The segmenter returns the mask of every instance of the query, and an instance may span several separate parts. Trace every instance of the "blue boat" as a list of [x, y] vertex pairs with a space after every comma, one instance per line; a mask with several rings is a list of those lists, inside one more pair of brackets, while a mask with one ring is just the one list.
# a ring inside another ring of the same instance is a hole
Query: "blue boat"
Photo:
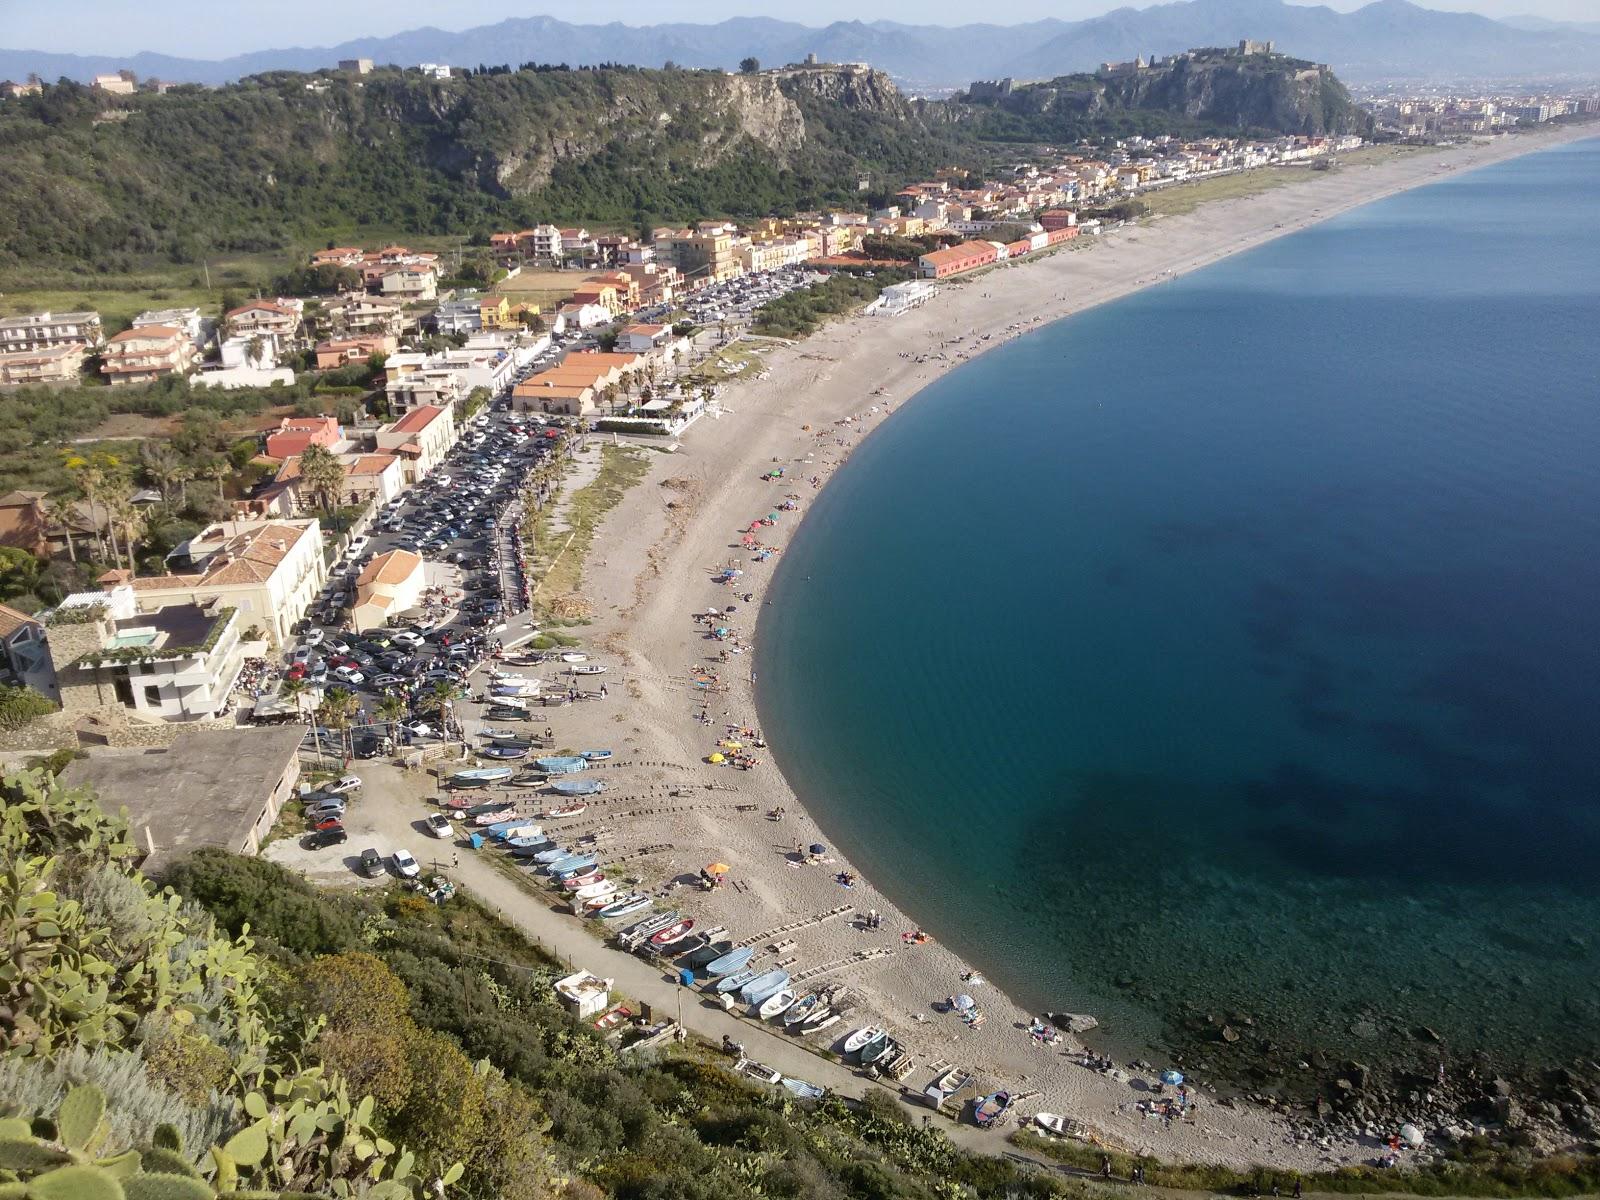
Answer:
[[557, 779], [550, 784], [553, 791], [565, 796], [583, 796], [596, 795], [605, 791], [607, 786], [605, 782], [597, 779]]
[[606, 906], [598, 911], [597, 916], [604, 919], [608, 919], [630, 914], [641, 910], [649, 906], [653, 902], [649, 896], [635, 893], [624, 897]]
[[478, 748], [477, 752], [480, 756], [508, 760], [514, 760], [526, 757], [530, 752], [530, 747], [526, 745], [516, 745], [496, 744]]
[[526, 849], [535, 847], [544, 848], [554, 848], [554, 842], [540, 833], [538, 834], [517, 836], [507, 839], [507, 846], [516, 849]]
[[479, 831], [497, 839], [513, 830], [527, 827], [527, 820], [519, 817], [499, 822]]
[[606, 749], [592, 750], [581, 751], [579, 756], [588, 761], [601, 761], [609, 759], [613, 756], [613, 751]]
[[587, 760], [578, 756], [560, 756], [534, 759], [535, 765], [549, 774], [556, 775], [577, 773], [586, 770], [588, 766]]
[[597, 859], [593, 856], [579, 856], [574, 858], [561, 860], [547, 868], [550, 875], [558, 880], [562, 880], [585, 872], [594, 868], [597, 864]]
[[525, 846], [517, 846], [513, 845], [510, 851], [512, 857], [521, 860], [533, 860], [537, 866], [538, 856], [554, 848], [554, 842], [541, 839], [528, 839], [530, 844]]
[[789, 983], [790, 977], [789, 973], [780, 969], [775, 969], [759, 976], [742, 987], [740, 991], [740, 998], [742, 1002], [753, 1007], [784, 988]]
[[734, 991], [746, 985], [758, 977], [761, 973], [758, 969], [746, 968], [717, 981], [713, 986], [713, 990], [718, 993], [725, 993]]
[[535, 856], [537, 861], [543, 864], [550, 864], [558, 861], [563, 858], [573, 857], [572, 851], [564, 848], [557, 847], [542, 852]]
[[704, 970], [708, 977], [712, 978], [731, 975], [744, 969], [749, 963], [755, 952], [752, 947], [738, 947], [706, 964]]

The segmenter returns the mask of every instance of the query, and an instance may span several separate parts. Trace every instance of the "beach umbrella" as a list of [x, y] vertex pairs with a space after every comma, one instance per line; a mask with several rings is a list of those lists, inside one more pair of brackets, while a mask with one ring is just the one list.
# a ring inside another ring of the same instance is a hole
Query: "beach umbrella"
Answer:
[[1414, 1148], [1420, 1147], [1424, 1141], [1424, 1136], [1421, 1130], [1413, 1124], [1408, 1123], [1401, 1126], [1400, 1131], [1400, 1137], [1407, 1145]]
[[727, 864], [718, 862], [709, 864], [703, 869], [709, 874], [716, 875], [726, 874], [731, 869]]
[[1164, 1084], [1175, 1085], [1181, 1085], [1184, 1081], [1183, 1073], [1170, 1069], [1162, 1073], [1161, 1080]]
[[811, 855], [821, 855], [826, 853], [826, 846], [820, 843], [812, 843], [809, 848]]
[[976, 1007], [976, 1001], [969, 995], [965, 994], [961, 994], [954, 997], [953, 1005], [956, 1010], [962, 1012], [966, 1012], [971, 1010]]
[[708, 761], [714, 764], [723, 764], [726, 760], [724, 755], [720, 753], [714, 753], [709, 756]]

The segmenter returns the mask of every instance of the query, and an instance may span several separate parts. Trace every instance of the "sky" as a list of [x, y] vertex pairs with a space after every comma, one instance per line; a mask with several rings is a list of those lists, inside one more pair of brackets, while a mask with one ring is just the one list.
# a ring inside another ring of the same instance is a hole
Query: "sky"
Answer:
[[[811, 0], [791, 16], [774, 6], [746, 0], [658, 0], [646, 8], [619, 0], [592, 0], [576, 11], [564, 6], [530, 7], [495, 0], [361, 0], [277, 0], [267, 5], [219, 3], [214, 0], [61, 0], [56, 5], [0, 0], [0, 47], [94, 54], [130, 54], [144, 49], [197, 58], [218, 58], [245, 51], [298, 45], [323, 46], [362, 36], [382, 36], [425, 25], [457, 30], [546, 12], [577, 24], [616, 20], [641, 25], [671, 21], [709, 22], [742, 15], [784, 16], [813, 26], [850, 19], [887, 19], [919, 24], [961, 24], [975, 19], [971, 0], [879, 0], [863, 6], [859, 0]], [[1495, 17], [1532, 14], [1558, 20], [1600, 21], [1600, 0], [1432, 0], [1426, 7], [1478, 12]], [[1011, 24], [1051, 16], [1069, 20], [1096, 16], [1129, 0], [1013, 0], [999, 19]], [[1329, 6], [1344, 11], [1359, 7], [1366, 0], [1329, 0]], [[1149, 0], [1133, 0], [1134, 7], [1145, 7]]]

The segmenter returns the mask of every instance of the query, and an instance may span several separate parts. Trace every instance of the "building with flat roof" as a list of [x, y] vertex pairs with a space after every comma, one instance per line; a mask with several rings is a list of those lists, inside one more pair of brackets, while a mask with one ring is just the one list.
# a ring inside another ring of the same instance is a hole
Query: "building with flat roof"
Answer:
[[99, 312], [85, 311], [53, 313], [47, 312], [0, 318], [0, 352], [37, 351], [69, 344], [79, 344], [94, 348], [103, 342], [102, 322]]
[[86, 356], [86, 347], [79, 343], [67, 343], [39, 350], [6, 352], [0, 352], [0, 385], [70, 384], [78, 381]]
[[376, 556], [364, 568], [357, 580], [355, 601], [351, 615], [351, 626], [355, 633], [383, 627], [392, 619], [419, 606], [424, 586], [424, 565], [422, 557], [414, 552], [396, 549]]
[[179, 328], [161, 325], [129, 328], [109, 339], [104, 349], [102, 368], [112, 387], [153, 382], [167, 376], [187, 373], [195, 362], [194, 342]]
[[60, 776], [64, 786], [92, 788], [109, 811], [124, 810], [137, 845], [148, 854], [142, 869], [154, 875], [188, 852], [211, 847], [254, 856], [287, 800], [293, 795], [300, 776], [299, 749], [304, 730], [299, 724], [285, 728], [188, 731], [163, 748], [89, 748], [86, 757], [72, 761]]
[[445, 457], [456, 440], [456, 426], [450, 408], [430, 405], [422, 405], [409, 411], [396, 421], [379, 429], [374, 436], [377, 450], [381, 453], [394, 453], [402, 458], [402, 471], [407, 483], [415, 483], [426, 477]]

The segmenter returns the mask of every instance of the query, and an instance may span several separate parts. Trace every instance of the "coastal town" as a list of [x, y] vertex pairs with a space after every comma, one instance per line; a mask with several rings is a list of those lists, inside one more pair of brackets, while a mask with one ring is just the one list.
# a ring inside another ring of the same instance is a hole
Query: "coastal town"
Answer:
[[[1443, 1088], [1403, 1123], [1339, 1097], [1337, 1112], [1234, 1103], [1198, 1065], [1097, 1052], [1093, 1014], [1027, 1010], [860, 875], [776, 770], [784, 731], [762, 726], [753, 661], [772, 577], [805, 511], [854, 450], [929, 381], [1038, 325], [1162, 282], [1375, 198], [1520, 151], [1513, 138], [1469, 139], [1596, 108], [1406, 98], [1374, 104], [1382, 125], [1431, 144], [1369, 164], [1355, 135], [1185, 139], [1135, 136], [1013, 165], [990, 180], [953, 171], [905, 184], [884, 207], [632, 229], [535, 224], [466, 243], [417, 235], [404, 244], [326, 245], [280, 267], [313, 286], [214, 307], [162, 306], [115, 319], [96, 310], [24, 311], [0, 295], [0, 387], [16, 389], [201, 389], [236, 394], [309, 385], [308, 401], [248, 414], [194, 456], [172, 431], [75, 437], [58, 448], [66, 483], [0, 495], [0, 540], [12, 585], [0, 610], [0, 750], [10, 767], [54, 760], [63, 785], [88, 787], [121, 807], [149, 874], [204, 848], [261, 858], [330, 889], [393, 889], [447, 909], [468, 894], [571, 965], [549, 988], [563, 1009], [604, 1037], [650, 1048], [693, 1037], [726, 1054], [730, 1068], [801, 1100], [883, 1093], [968, 1147], [993, 1149], [1025, 1129], [1021, 1152], [1069, 1142], [1117, 1152], [1269, 1168], [1283, 1177], [1353, 1164], [1431, 1162], [1422, 1130], [1470, 1131], [1449, 1114]], [[1283, 182], [1142, 222], [1151, 199], [1222, 179]], [[786, 307], [848, 283], [857, 291], [801, 333], [782, 324]], [[124, 71], [94, 80], [113, 95], [151, 85]], [[0, 104], [38, 88], [5, 82]]]

